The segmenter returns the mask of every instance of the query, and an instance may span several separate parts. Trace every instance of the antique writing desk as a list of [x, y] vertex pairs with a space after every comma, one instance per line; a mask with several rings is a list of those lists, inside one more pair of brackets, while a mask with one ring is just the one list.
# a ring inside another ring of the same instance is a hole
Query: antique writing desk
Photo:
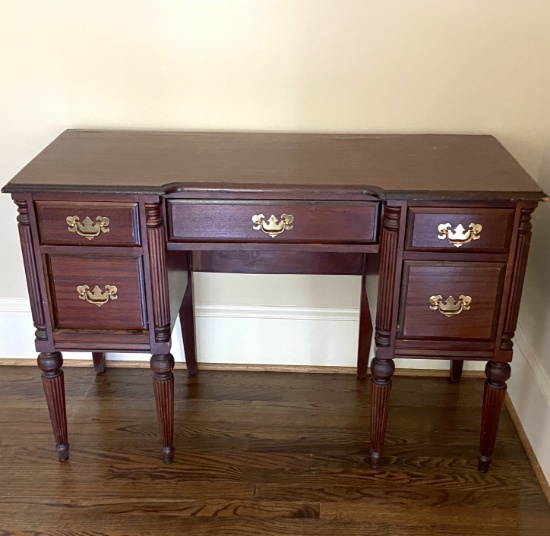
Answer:
[[[197, 373], [192, 288], [193, 271], [231, 271], [253, 273], [364, 274], [366, 254], [379, 254], [379, 288], [375, 326], [376, 356], [372, 363], [371, 460], [376, 467], [382, 452], [395, 357], [451, 359], [451, 380], [459, 381], [463, 359], [487, 361], [481, 428], [479, 470], [488, 470], [512, 357], [512, 348], [529, 245], [531, 213], [545, 194], [495, 139], [489, 136], [441, 135], [388, 135], [384, 136], [257, 133], [196, 133], [70, 130], [63, 133], [5, 186], [19, 208], [18, 223], [44, 387], [60, 461], [68, 459], [68, 441], [61, 351], [92, 351], [96, 368], [102, 370], [105, 351], [150, 351], [164, 462], [172, 462], [174, 415], [173, 357], [170, 353], [171, 329], [179, 312], [189, 374]], [[358, 376], [365, 377], [372, 329], [363, 277], [360, 313]]]

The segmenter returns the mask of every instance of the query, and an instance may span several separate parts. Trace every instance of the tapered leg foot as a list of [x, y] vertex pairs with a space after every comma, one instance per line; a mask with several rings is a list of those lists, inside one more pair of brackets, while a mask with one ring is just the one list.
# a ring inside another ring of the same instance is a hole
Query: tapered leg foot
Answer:
[[374, 358], [371, 364], [372, 381], [371, 388], [371, 439], [370, 458], [372, 468], [378, 468], [381, 459], [384, 441], [387, 422], [389, 406], [389, 401], [392, 383], [391, 379], [395, 370], [395, 365], [392, 359], [383, 359]]
[[480, 451], [478, 465], [478, 470], [483, 473], [487, 472], [491, 461], [496, 439], [500, 414], [507, 388], [506, 381], [510, 378], [511, 370], [509, 363], [490, 362], [486, 365], [485, 372], [487, 379], [485, 383], [482, 412], [482, 417], [480, 439]]
[[105, 372], [106, 368], [105, 357], [105, 353], [103, 352], [94, 352], [92, 353], [94, 369], [97, 374], [100, 374]]
[[151, 368], [153, 372], [153, 382], [158, 419], [160, 430], [162, 449], [162, 459], [165, 464], [170, 464], [173, 460], [174, 446], [173, 448], [174, 426], [174, 377], [172, 371], [174, 367], [174, 357], [170, 354], [164, 355], [152, 355], [150, 362]]
[[58, 454], [58, 459], [61, 463], [69, 458], [69, 448], [67, 428], [66, 407], [65, 399], [64, 376], [61, 368], [63, 363], [62, 353], [57, 352], [52, 353], [43, 353], [39, 354], [37, 361], [42, 374], [43, 387], [47, 404]]
[[464, 360], [451, 360], [450, 365], [450, 383], [459, 383], [461, 379], [462, 375]]

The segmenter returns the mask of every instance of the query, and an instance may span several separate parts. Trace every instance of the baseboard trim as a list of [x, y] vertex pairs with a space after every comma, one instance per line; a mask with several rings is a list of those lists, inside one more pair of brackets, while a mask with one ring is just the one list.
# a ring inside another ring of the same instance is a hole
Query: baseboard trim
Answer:
[[513, 404], [513, 403], [507, 393], [505, 400], [505, 404], [523, 446], [525, 450], [536, 477], [550, 507], [550, 485], [539, 463], [536, 455], [533, 449]]
[[[291, 365], [256, 365], [221, 363], [198, 363], [199, 370], [267, 372], [309, 373], [320, 374], [339, 374], [354, 375], [357, 370], [353, 367], [319, 366]], [[427, 369], [400, 368], [395, 370], [395, 376], [424, 377], [432, 377], [445, 378], [449, 376], [449, 372], [445, 370]], [[107, 360], [107, 368], [138, 368], [149, 369], [149, 362], [145, 361], [115, 360]], [[0, 357], [0, 366], [36, 366], [36, 359], [24, 358], [13, 359]], [[91, 360], [75, 359], [68, 359], [64, 361], [63, 367], [74, 367], [93, 368], [93, 364]], [[485, 378], [484, 373], [480, 371], [463, 371], [463, 378]], [[184, 362], [175, 362], [175, 369], [187, 369]]]

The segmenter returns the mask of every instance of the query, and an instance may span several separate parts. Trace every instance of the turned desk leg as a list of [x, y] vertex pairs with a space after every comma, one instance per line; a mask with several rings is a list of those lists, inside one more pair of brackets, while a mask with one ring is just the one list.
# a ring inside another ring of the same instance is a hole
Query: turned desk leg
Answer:
[[188, 375], [192, 376], [197, 374], [196, 346], [195, 327], [193, 296], [193, 291], [192, 274], [190, 274], [189, 280], [184, 295], [179, 312], [181, 331], [185, 355], [185, 359]]
[[165, 464], [169, 464], [173, 461], [174, 413], [174, 377], [172, 371], [174, 367], [174, 357], [170, 354], [164, 355], [153, 355], [150, 361], [150, 365], [153, 372], [153, 382], [158, 421], [159, 422], [162, 446], [162, 458]]
[[485, 383], [482, 412], [482, 417], [480, 439], [480, 450], [478, 466], [478, 470], [483, 473], [487, 472], [491, 461], [496, 439], [497, 432], [500, 414], [507, 388], [506, 381], [510, 378], [511, 370], [509, 363], [495, 362], [489, 361], [486, 366], [485, 371], [487, 379]]
[[106, 368], [105, 359], [105, 353], [103, 352], [94, 352], [92, 353], [94, 369], [97, 374], [101, 374], [101, 373], [105, 372]]
[[42, 382], [56, 444], [56, 448], [58, 453], [58, 460], [62, 462], [67, 460], [69, 456], [69, 448], [67, 428], [66, 406], [65, 399], [64, 376], [61, 368], [63, 363], [62, 354], [58, 352], [50, 353], [40, 353], [37, 360], [39, 368], [42, 372]]
[[381, 459], [388, 416], [390, 394], [392, 383], [391, 379], [395, 370], [395, 365], [392, 359], [384, 359], [374, 358], [371, 364], [372, 379], [371, 390], [371, 445], [370, 452], [371, 464], [373, 468], [377, 468]]
[[450, 383], [459, 383], [461, 379], [462, 375], [464, 360], [460, 359], [458, 360], [451, 360], [450, 365]]

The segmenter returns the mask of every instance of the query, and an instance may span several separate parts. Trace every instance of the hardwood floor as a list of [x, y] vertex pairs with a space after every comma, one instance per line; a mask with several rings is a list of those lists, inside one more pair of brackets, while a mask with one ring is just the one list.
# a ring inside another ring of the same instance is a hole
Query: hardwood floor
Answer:
[[188, 379], [184, 370], [176, 370], [176, 448], [174, 464], [165, 467], [161, 461], [150, 371], [139, 369], [111, 369], [96, 377], [92, 368], [65, 368], [71, 450], [68, 463], [57, 461], [38, 368], [0, 366], [0, 534], [97, 535], [290, 535], [295, 536], [418, 535], [550, 536], [550, 510], [507, 412], [503, 412], [494, 460], [488, 474], [477, 473], [477, 454], [483, 379], [464, 379], [458, 386], [440, 378], [395, 378], [383, 466], [375, 471], [363, 462], [368, 453], [369, 381], [358, 381], [351, 375], [336, 375], [201, 371], [198, 377]]

